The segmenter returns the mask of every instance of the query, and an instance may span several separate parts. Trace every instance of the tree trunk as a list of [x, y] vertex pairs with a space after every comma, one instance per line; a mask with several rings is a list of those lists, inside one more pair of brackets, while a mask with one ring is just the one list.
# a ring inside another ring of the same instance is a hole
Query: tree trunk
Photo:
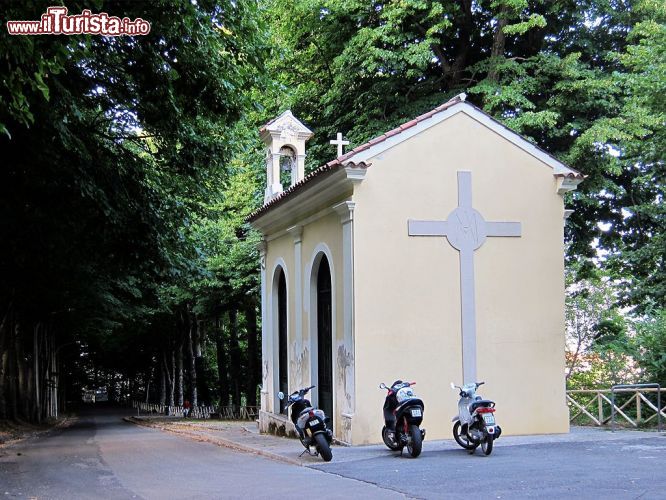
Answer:
[[[167, 387], [164, 387], [168, 384], [169, 393], [169, 397], [168, 406], [174, 406], [174, 388], [175, 384], [173, 379], [168, 360], [166, 351], [164, 349], [162, 359], [163, 359], [162, 368], [162, 394], [164, 394], [164, 398], [161, 397], [161, 404], [166, 404], [166, 393]], [[171, 369], [173, 366], [173, 351], [170, 352], [172, 353], [171, 360]]]
[[176, 365], [175, 356], [175, 352], [173, 349], [171, 352], [171, 368], [170, 372], [171, 376], [171, 381], [169, 405], [171, 406], [175, 406], [175, 395], [177, 382], [176, 377], [177, 379]]
[[196, 364], [196, 359], [194, 353], [194, 349], [193, 345], [197, 334], [196, 318], [194, 313], [188, 313], [188, 318], [189, 328], [187, 329], [188, 335], [186, 345], [187, 343], [187, 352], [189, 363], [190, 394], [190, 401], [193, 406], [198, 406], [197, 375]]
[[245, 378], [247, 381], [246, 394], [248, 406], [257, 406], [257, 386], [261, 383], [260, 362], [258, 347], [259, 343], [258, 341], [257, 314], [255, 300], [250, 300], [246, 307], [245, 312], [247, 327], [247, 373]]
[[205, 324], [202, 320], [197, 323], [197, 334], [195, 338], [195, 343], [194, 347], [196, 360], [197, 380], [199, 403], [202, 404], [211, 403], [211, 396], [206, 373], [206, 365], [207, 361], [204, 355], [203, 356], [202, 345], [205, 340]]
[[33, 342], [34, 384], [35, 391], [34, 396], [34, 410], [35, 420], [37, 423], [41, 423], [41, 406], [40, 383], [40, 346], [41, 342], [40, 337], [41, 323], [38, 322], [34, 328]]
[[505, 52], [505, 44], [506, 38], [503, 29], [508, 23], [508, 7], [505, 6], [500, 9], [499, 17], [495, 31], [493, 41], [491, 52], [491, 68], [488, 75], [488, 79], [496, 82], [498, 79], [498, 73], [496, 69], [500, 61], [498, 59], [504, 56]]
[[17, 373], [17, 407], [19, 416], [24, 420], [30, 420], [30, 414], [27, 408], [29, 401], [27, 386], [27, 370], [25, 364], [25, 356], [23, 342], [23, 336], [21, 326], [18, 326], [15, 338], [15, 349]]
[[35, 420], [34, 412], [35, 404], [35, 395], [33, 390], [34, 384], [34, 365], [24, 361], [25, 376], [24, 387], [24, 397], [23, 414], [28, 421], [34, 422]]
[[146, 373], [146, 384], [145, 397], [145, 401], [147, 404], [150, 400], [150, 392], [151, 384], [153, 380], [155, 377], [155, 366], [151, 365], [150, 371]]
[[51, 365], [51, 337], [50, 333], [46, 334], [43, 341], [44, 347], [43, 357], [44, 361], [43, 375], [41, 380], [43, 383], [43, 389], [42, 396], [43, 402], [42, 419], [48, 419], [51, 414], [51, 394], [48, 376]]
[[216, 335], [215, 335], [217, 359], [218, 371], [218, 388], [220, 399], [220, 406], [226, 406], [229, 404], [229, 389], [227, 371], [228, 369], [227, 364], [228, 364], [225, 340], [224, 319], [218, 315], [216, 319]]
[[162, 361], [160, 364], [160, 394], [159, 401], [160, 405], [166, 405], [166, 396], [168, 369], [166, 363], [166, 354], [163, 350], [162, 357]]
[[[42, 393], [44, 402], [42, 413], [42, 418], [46, 419], [51, 415], [50, 406], [51, 396], [49, 380], [49, 374], [51, 359], [51, 352], [53, 344], [53, 337], [52, 330], [50, 327], [45, 333], [43, 341], [43, 353], [44, 367], [42, 375], [42, 379], [43, 389]], [[95, 369], [95, 383], [97, 380], [97, 373]]]
[[7, 407], [8, 381], [7, 373], [8, 369], [8, 351], [7, 346], [9, 335], [8, 335], [10, 319], [12, 311], [12, 303], [10, 302], [7, 308], [7, 310], [0, 322], [0, 419], [7, 419], [8, 417]]
[[17, 388], [18, 372], [16, 364], [15, 341], [18, 330], [18, 325], [14, 314], [12, 320], [10, 323], [10, 337], [7, 344], [8, 360], [8, 376], [9, 388], [8, 393], [9, 397], [8, 406], [8, 415], [10, 419], [17, 420], [18, 416], [18, 408], [17, 404], [18, 392]]
[[241, 354], [238, 335], [238, 325], [237, 310], [232, 308], [229, 312], [229, 320], [230, 324], [229, 333], [230, 374], [230, 378], [232, 393], [232, 404], [235, 406], [240, 406], [241, 402], [241, 376], [242, 372], [241, 359]]
[[176, 355], [176, 367], [177, 371], [176, 378], [177, 384], [176, 388], [177, 394], [177, 405], [182, 407], [184, 400], [184, 396], [183, 392], [184, 388], [183, 379], [183, 344], [182, 339], [177, 346]]

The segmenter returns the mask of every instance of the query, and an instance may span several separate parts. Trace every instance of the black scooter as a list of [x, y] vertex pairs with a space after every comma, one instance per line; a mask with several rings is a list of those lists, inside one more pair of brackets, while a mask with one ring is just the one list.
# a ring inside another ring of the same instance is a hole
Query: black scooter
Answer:
[[[299, 438], [305, 449], [301, 456], [306, 452], [312, 456], [321, 455], [324, 461], [329, 462], [332, 458], [332, 452], [330, 446], [332, 439], [332, 433], [326, 424], [330, 419], [325, 415], [324, 411], [313, 407], [308, 399], [305, 399], [305, 394], [316, 386], [311, 386], [294, 392], [289, 396], [284, 409], [285, 413], [289, 407], [293, 405], [291, 412], [291, 419], [297, 431]], [[278, 392], [278, 399], [283, 400], [285, 396], [283, 392]], [[316, 451], [312, 452], [309, 448], [314, 445]]]
[[388, 391], [383, 409], [385, 424], [382, 430], [382, 439], [389, 449], [402, 452], [405, 445], [411, 457], [417, 458], [422, 450], [422, 442], [425, 437], [425, 429], [419, 429], [423, 418], [424, 402], [416, 396], [411, 388], [416, 382], [404, 382], [398, 379], [389, 388], [382, 382], [379, 387]]

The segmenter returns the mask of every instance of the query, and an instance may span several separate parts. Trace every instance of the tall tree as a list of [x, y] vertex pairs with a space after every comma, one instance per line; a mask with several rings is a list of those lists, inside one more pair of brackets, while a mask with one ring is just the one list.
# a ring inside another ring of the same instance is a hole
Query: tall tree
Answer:
[[[8, 36], [6, 29], [0, 33], [0, 145], [4, 160], [0, 175], [0, 240], [0, 310], [12, 309], [11, 318], [0, 331], [0, 344], [38, 353], [28, 334], [37, 323], [48, 324], [55, 343], [53, 353], [76, 338], [98, 366], [112, 384], [118, 372], [131, 373], [122, 357], [135, 351], [146, 328], [136, 328], [127, 343], [114, 342], [112, 333], [133, 325], [147, 325], [160, 307], [158, 288], [196, 272], [197, 252], [183, 236], [191, 211], [226, 176], [226, 162], [230, 157], [229, 131], [247, 104], [243, 90], [261, 77], [266, 51], [256, 2], [250, 0], [185, 2], [164, 0], [157, 2], [94, 1], [96, 9], [112, 14], [148, 20], [152, 28], [148, 36], [125, 37], [79, 36]], [[47, 1], [10, 2], [2, 5], [2, 19], [35, 19], [51, 4]], [[15, 363], [15, 357], [6, 361], [3, 392], [10, 395], [13, 409], [19, 388], [13, 381], [20, 379], [24, 387], [29, 368]], [[69, 14], [81, 12], [90, 2], [68, 2]], [[145, 349], [141, 360], [132, 357], [134, 363], [149, 363], [153, 354]]]

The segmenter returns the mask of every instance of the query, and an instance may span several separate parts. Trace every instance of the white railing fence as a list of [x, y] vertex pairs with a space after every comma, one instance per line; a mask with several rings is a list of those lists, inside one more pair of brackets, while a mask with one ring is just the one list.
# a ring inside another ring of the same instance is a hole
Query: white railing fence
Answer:
[[[202, 419], [213, 418], [231, 420], [256, 420], [258, 416], [259, 407], [255, 406], [216, 406], [211, 405], [191, 407], [189, 418]], [[132, 407], [137, 410], [137, 415], [158, 415], [183, 417], [184, 413], [184, 406], [172, 406], [148, 403], [133, 400]]]

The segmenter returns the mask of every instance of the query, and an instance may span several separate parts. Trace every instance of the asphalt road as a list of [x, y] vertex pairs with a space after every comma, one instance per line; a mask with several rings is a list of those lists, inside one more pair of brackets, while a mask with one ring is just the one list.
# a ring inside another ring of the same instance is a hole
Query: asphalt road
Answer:
[[[123, 422], [121, 413], [108, 411], [85, 414], [71, 427], [0, 450], [0, 498], [93, 498], [116, 499], [139, 498], [154, 499], [189, 498], [433, 498], [507, 498], [666, 499], [666, 435], [630, 433], [631, 437], [601, 433], [599, 439], [576, 440], [576, 435], [541, 439], [523, 438], [499, 439], [491, 456], [471, 455], [449, 442], [425, 442], [423, 454], [417, 459], [402, 457], [381, 447], [339, 450], [331, 463], [316, 462], [312, 467], [295, 466]], [[294, 453], [300, 446], [294, 440]]]
[[521, 438], [522, 444], [505, 446], [500, 438], [490, 456], [484, 456], [479, 448], [473, 456], [461, 448], [424, 443], [424, 451], [418, 459], [404, 458], [388, 451], [385, 457], [349, 462], [333, 462], [315, 467], [349, 478], [355, 478], [400, 491], [411, 497], [432, 499], [486, 498], [611, 499], [666, 499], [666, 435], [654, 433], [643, 439], [638, 433], [632, 433], [631, 438], [581, 442], [529, 443], [529, 438]]
[[325, 497], [329, 498], [404, 498], [404, 496], [358, 480], [350, 479], [308, 468], [291, 465], [172, 435], [123, 422], [119, 413], [111, 411], [83, 414], [75, 425], [45, 437], [31, 439], [18, 445], [0, 449], [0, 498], [79, 499], [122, 499], [273, 498]]

